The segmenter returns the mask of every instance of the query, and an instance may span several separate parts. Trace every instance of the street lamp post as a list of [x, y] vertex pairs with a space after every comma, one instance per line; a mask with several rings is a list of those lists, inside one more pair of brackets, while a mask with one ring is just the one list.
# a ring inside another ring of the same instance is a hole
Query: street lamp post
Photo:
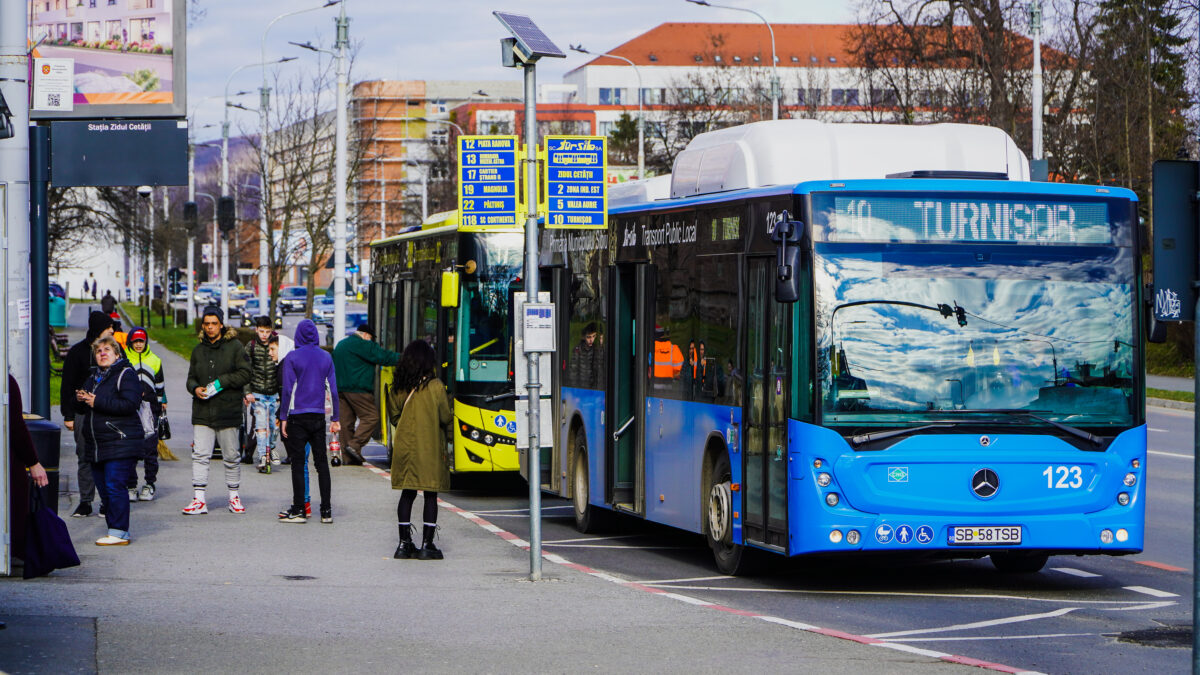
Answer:
[[1043, 139], [1043, 89], [1041, 59], [1041, 53], [1042, 8], [1040, 0], [1034, 0], [1029, 4], [1033, 45], [1032, 100], [1032, 154], [1034, 160], [1044, 160]]
[[[269, 240], [271, 236], [268, 208], [270, 189], [270, 154], [268, 150], [270, 97], [266, 71], [264, 67], [260, 98], [259, 114], [260, 120], [260, 134], [262, 181], [260, 216], [260, 225], [258, 290], [259, 306], [270, 315], [269, 308]], [[292, 16], [325, 8], [342, 2], [342, 0], [328, 0], [324, 5], [286, 12], [275, 17], [267, 25], [262, 35], [260, 57], [262, 62], [266, 62], [266, 42], [270, 30], [279, 20]]]
[[[644, 121], [643, 98], [643, 83], [638, 66], [631, 60], [625, 57], [609, 53], [600, 53], [594, 55], [617, 59], [627, 62], [634, 70], [638, 85], [638, 123], [637, 127], [638, 133], [638, 179], [644, 179]], [[580, 45], [572, 45], [570, 49], [585, 54], [593, 54]]]
[[771, 24], [757, 11], [747, 8], [723, 5], [711, 3], [706, 0], [685, 0], [690, 3], [703, 6], [740, 11], [751, 13], [760, 19], [766, 26], [770, 34], [772, 65], [771, 95], [772, 103], [772, 119], [779, 120], [780, 96], [780, 81], [778, 75], [778, 60], [776, 54], [774, 33]]

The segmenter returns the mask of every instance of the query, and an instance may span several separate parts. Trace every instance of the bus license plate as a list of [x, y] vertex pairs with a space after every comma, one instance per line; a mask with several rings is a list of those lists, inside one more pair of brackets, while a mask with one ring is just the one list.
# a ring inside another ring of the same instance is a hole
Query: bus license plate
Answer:
[[1022, 539], [1022, 528], [1018, 526], [956, 526], [951, 529], [949, 545], [1001, 545], [1020, 544]]

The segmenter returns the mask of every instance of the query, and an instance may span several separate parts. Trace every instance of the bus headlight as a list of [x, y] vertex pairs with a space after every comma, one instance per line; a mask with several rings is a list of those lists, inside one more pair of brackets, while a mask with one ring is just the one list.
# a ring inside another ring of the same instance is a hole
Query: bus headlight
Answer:
[[841, 531], [835, 529], [830, 532], [829, 538], [831, 542], [836, 544], [842, 541], [843, 536]]
[[1130, 497], [1128, 493], [1123, 492], [1118, 494], [1117, 500], [1119, 505], [1123, 506], [1127, 506], [1130, 502]]
[[827, 487], [831, 482], [831, 475], [827, 473], [823, 472], [818, 474], [817, 478], [817, 482], [820, 487]]
[[1132, 472], [1126, 474], [1123, 480], [1124, 485], [1128, 487], [1133, 487], [1137, 482], [1137, 476]]
[[837, 506], [840, 500], [837, 493], [828, 493], [825, 498], [825, 500], [828, 506], [833, 507]]
[[1112, 531], [1108, 529], [1103, 529], [1100, 534], [1100, 539], [1103, 544], [1112, 544], [1114, 536]]
[[481, 435], [478, 429], [472, 429], [469, 434], [471, 439], [478, 441]]
[[859, 543], [861, 534], [856, 530], [850, 530], [846, 535], [846, 540], [848, 544], [855, 545]]
[[1128, 531], [1123, 528], [1116, 530], [1115, 534], [1117, 542], [1126, 542], [1129, 537]]

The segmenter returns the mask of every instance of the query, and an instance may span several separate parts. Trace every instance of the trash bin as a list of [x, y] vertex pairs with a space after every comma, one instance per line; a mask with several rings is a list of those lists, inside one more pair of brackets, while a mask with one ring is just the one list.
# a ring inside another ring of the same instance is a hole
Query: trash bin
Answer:
[[43, 503], [52, 507], [56, 514], [58, 510], [59, 472], [61, 441], [61, 428], [56, 424], [37, 415], [25, 415], [25, 420], [40, 462], [47, 472], [49, 483], [42, 489]]
[[49, 322], [52, 327], [63, 328], [67, 326], [67, 302], [62, 298], [52, 295], [49, 299]]

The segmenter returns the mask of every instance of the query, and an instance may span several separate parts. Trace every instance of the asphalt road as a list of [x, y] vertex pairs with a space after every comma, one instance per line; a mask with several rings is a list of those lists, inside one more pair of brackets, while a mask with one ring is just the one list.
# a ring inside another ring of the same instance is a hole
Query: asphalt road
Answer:
[[[702, 538], [625, 517], [600, 534], [582, 535], [575, 530], [569, 501], [543, 497], [543, 550], [623, 579], [737, 609], [876, 638], [1049, 673], [1146, 672], [1162, 673], [1186, 672], [1190, 665], [1192, 437], [1192, 414], [1153, 408], [1149, 414], [1148, 505], [1146, 549], [1142, 555], [1119, 557], [1053, 557], [1042, 572], [1032, 575], [1001, 575], [986, 559], [933, 562], [875, 559], [774, 560], [767, 572], [755, 577], [732, 578], [717, 574]], [[525, 539], [528, 532], [527, 489], [522, 480], [456, 480], [456, 489], [443, 498]]]

